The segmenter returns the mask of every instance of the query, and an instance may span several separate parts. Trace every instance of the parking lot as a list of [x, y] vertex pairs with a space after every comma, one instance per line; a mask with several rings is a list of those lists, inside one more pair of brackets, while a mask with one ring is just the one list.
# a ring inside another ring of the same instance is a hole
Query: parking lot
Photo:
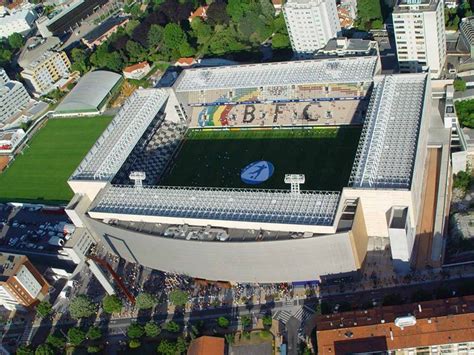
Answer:
[[17, 251], [22, 250], [32, 250], [57, 253], [66, 238], [63, 231], [65, 223], [70, 223], [63, 209], [58, 209], [44, 208], [39, 205], [37, 206], [16, 207], [8, 204], [0, 204], [0, 245]]

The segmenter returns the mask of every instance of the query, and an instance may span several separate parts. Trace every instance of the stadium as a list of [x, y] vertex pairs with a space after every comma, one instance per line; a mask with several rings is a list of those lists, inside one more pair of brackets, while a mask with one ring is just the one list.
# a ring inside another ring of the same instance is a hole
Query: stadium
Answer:
[[314, 280], [326, 276], [342, 276], [358, 270], [365, 260], [369, 236], [389, 238], [393, 259], [403, 265], [409, 265], [417, 227], [422, 211], [422, 187], [426, 178], [427, 141], [431, 103], [430, 83], [425, 74], [378, 76], [377, 57], [359, 57], [188, 69], [183, 71], [171, 88], [139, 89], [129, 98], [69, 180], [69, 184], [75, 194], [66, 210], [76, 226], [95, 241], [101, 241], [119, 256], [151, 268], [184, 274], [201, 279], [264, 283]]

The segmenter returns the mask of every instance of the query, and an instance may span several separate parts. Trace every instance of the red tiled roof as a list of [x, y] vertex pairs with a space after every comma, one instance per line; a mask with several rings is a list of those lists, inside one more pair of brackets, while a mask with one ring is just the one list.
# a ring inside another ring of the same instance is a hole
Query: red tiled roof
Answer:
[[[319, 354], [329, 354], [334, 355], [347, 353], [347, 351], [356, 352], [382, 351], [463, 342], [474, 340], [474, 295], [460, 298], [454, 298], [397, 306], [382, 307], [365, 311], [346, 312], [338, 314], [319, 316], [317, 320], [317, 333]], [[414, 315], [416, 319], [416, 324], [402, 328], [396, 326], [394, 322], [395, 318], [409, 314]]]
[[190, 355], [223, 355], [224, 351], [225, 343], [223, 338], [220, 338], [208, 336], [201, 336], [201, 337], [193, 340], [189, 346], [187, 354]]
[[181, 57], [183, 58], [179, 58], [177, 61], [178, 64], [182, 64], [191, 65], [195, 63], [195, 59], [192, 57]]
[[123, 71], [123, 72], [132, 73], [133, 71], [142, 69], [149, 65], [148, 62], [144, 61], [124, 68]]
[[199, 6], [195, 11], [191, 13], [190, 18], [198, 17], [202, 17], [206, 16], [207, 6]]

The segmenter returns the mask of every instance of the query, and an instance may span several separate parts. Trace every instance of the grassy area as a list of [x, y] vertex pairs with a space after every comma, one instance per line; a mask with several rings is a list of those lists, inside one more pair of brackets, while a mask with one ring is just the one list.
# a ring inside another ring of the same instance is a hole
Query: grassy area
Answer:
[[44, 127], [40, 129], [30, 142], [28, 147], [17, 157], [15, 161], [4, 173], [0, 174], [0, 199], [4, 201], [58, 203], [67, 202], [73, 195], [67, 184], [67, 180], [85, 155], [112, 119], [111, 117], [93, 117], [91, 118], [59, 119], [49, 120]]
[[[187, 186], [231, 187], [250, 187], [275, 189], [280, 188], [289, 189], [288, 185], [284, 183], [284, 175], [288, 173], [301, 173], [306, 175], [306, 182], [301, 188], [308, 190], [340, 190], [347, 185], [361, 131], [361, 127], [342, 127], [340, 128], [325, 128], [282, 130], [258, 130], [208, 131], [193, 130], [188, 134], [171, 171], [162, 181], [164, 185]], [[275, 172], [271, 178], [262, 184], [249, 186], [240, 181], [240, 170], [250, 163], [259, 160], [268, 160], [275, 166]]]

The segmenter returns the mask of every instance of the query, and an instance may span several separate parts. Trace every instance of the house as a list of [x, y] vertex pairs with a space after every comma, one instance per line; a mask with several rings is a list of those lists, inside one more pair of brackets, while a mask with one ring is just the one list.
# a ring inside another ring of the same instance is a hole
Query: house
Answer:
[[208, 6], [199, 6], [195, 11], [190, 14], [189, 19], [188, 17], [189, 22], [192, 22], [193, 19], [197, 17], [201, 18], [202, 20], [206, 20], [207, 18], [207, 10]]
[[272, 3], [275, 10], [275, 15], [278, 15], [282, 10], [282, 8], [283, 0], [272, 0]]
[[214, 337], [210, 336], [202, 336], [198, 338], [191, 341], [187, 354], [190, 355], [223, 355], [225, 348], [225, 343], [223, 338]]
[[124, 68], [123, 70], [123, 74], [126, 79], [141, 79], [147, 75], [150, 72], [151, 68], [148, 62], [144, 61]]
[[197, 62], [194, 57], [181, 57], [183, 58], [179, 58], [175, 63], [175, 66], [184, 67], [188, 67], [198, 63]]

